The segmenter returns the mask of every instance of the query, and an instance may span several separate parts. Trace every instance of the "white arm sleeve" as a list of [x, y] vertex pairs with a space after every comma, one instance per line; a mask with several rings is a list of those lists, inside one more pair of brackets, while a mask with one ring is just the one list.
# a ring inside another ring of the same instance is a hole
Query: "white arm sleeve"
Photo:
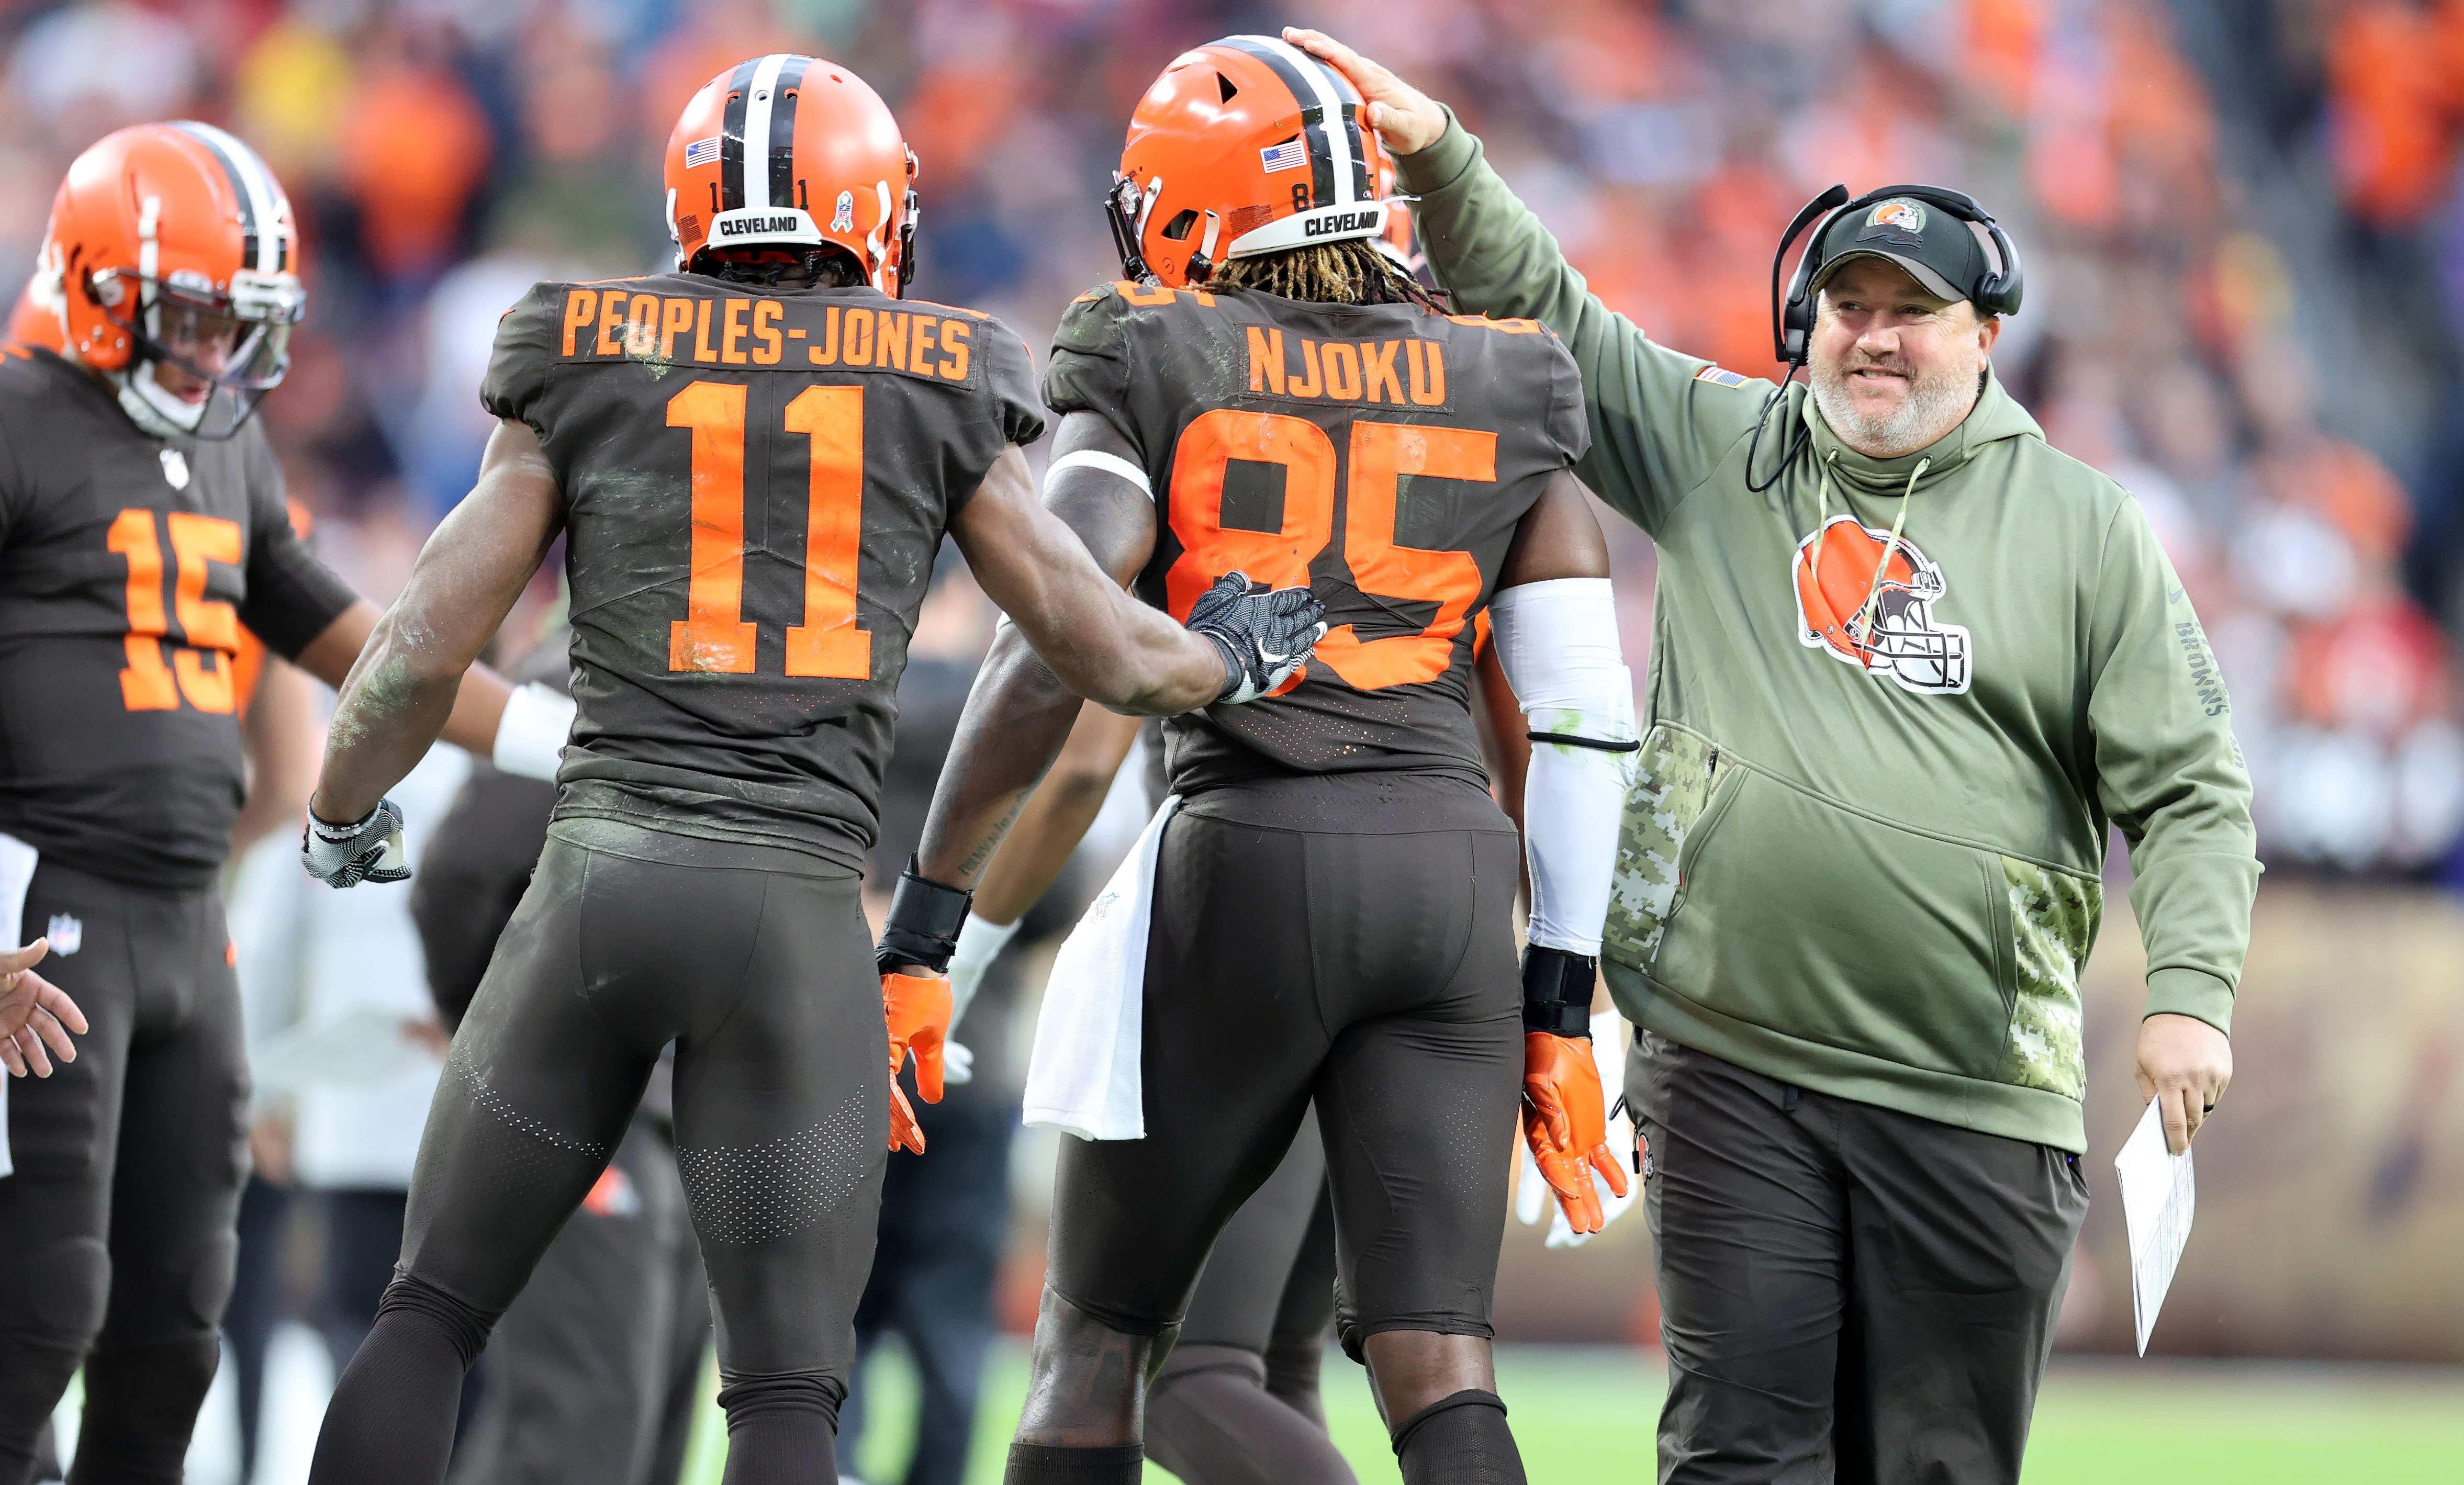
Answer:
[[561, 766], [561, 751], [568, 740], [578, 711], [574, 700], [542, 684], [534, 681], [512, 690], [494, 740], [492, 761], [502, 772], [553, 782]]
[[[1621, 659], [1612, 586], [1607, 579], [1565, 579], [1521, 585], [1499, 592], [1490, 605], [1494, 641], [1502, 666], [1534, 736], [1526, 785], [1524, 820], [1531, 888], [1529, 942], [1587, 957], [1598, 955], [1609, 899], [1624, 797], [1633, 778], [1637, 733], [1630, 675]], [[1543, 741], [1541, 734], [1558, 734], [1591, 743]]]

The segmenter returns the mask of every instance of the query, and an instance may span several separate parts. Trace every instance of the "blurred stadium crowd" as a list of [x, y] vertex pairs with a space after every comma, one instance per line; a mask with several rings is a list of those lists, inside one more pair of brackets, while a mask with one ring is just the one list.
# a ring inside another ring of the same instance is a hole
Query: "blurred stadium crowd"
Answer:
[[[1757, 375], [1770, 370], [1768, 255], [1793, 209], [1822, 185], [1933, 181], [1966, 187], [2000, 212], [2029, 259], [2030, 295], [1996, 360], [2055, 444], [2115, 474], [2153, 511], [2220, 654], [2258, 787], [2262, 850], [2279, 867], [2433, 875], [2464, 888], [2464, 747], [2453, 662], [2464, 523], [2464, 412], [2454, 351], [2464, 340], [2464, 209], [2455, 145], [2464, 122], [2464, 0], [1337, 0], [1287, 6], [1138, 0], [207, 0], [1, 9], [0, 178], [20, 208], [0, 221], [0, 273], [32, 265], [46, 200], [70, 156], [121, 122], [189, 115], [225, 123], [266, 154], [303, 214], [312, 305], [291, 379], [263, 413], [331, 555], [369, 593], [391, 594], [424, 533], [467, 487], [489, 426], [474, 398], [497, 315], [536, 278], [618, 275], [666, 266], [657, 157], [680, 101], [721, 66], [760, 51], [813, 50], [851, 63], [893, 102], [922, 161], [921, 295], [993, 310], [1040, 348], [1068, 298], [1116, 270], [1096, 205], [1136, 91], [1181, 46], [1301, 20], [1352, 39], [1459, 108], [1608, 300], [1666, 342]], [[1614, 522], [1630, 655], [1646, 648], [1651, 552], [1639, 533]]]

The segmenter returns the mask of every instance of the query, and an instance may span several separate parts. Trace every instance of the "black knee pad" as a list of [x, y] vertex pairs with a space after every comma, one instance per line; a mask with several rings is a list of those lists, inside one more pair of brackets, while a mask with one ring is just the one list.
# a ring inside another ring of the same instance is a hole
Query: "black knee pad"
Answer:
[[787, 1485], [791, 1482], [837, 1478], [835, 1446], [838, 1412], [847, 1391], [843, 1381], [815, 1373], [731, 1380], [720, 1390], [717, 1401], [726, 1413], [729, 1442], [722, 1485]]
[[208, 1330], [134, 1344], [108, 1343], [97, 1348], [85, 1362], [86, 1397], [72, 1481], [179, 1481], [198, 1412], [213, 1379], [219, 1359], [218, 1335]]
[[1526, 1475], [1507, 1420], [1507, 1409], [1497, 1393], [1464, 1388], [1416, 1412], [1393, 1430], [1393, 1444], [1405, 1485], [1429, 1485], [1441, 1480], [1451, 1485], [1526, 1485]]
[[384, 1291], [375, 1315], [380, 1322], [392, 1314], [415, 1319], [438, 1332], [451, 1343], [465, 1371], [473, 1364], [485, 1345], [500, 1314], [489, 1314], [439, 1287], [413, 1275], [398, 1272]]
[[717, 1394], [717, 1402], [726, 1414], [731, 1433], [742, 1423], [758, 1417], [780, 1414], [816, 1415], [824, 1419], [834, 1434], [847, 1388], [843, 1381], [816, 1373], [728, 1380]]
[[1138, 1445], [1074, 1448], [1012, 1443], [1003, 1478], [1004, 1485], [1137, 1485], [1143, 1474], [1144, 1450]]

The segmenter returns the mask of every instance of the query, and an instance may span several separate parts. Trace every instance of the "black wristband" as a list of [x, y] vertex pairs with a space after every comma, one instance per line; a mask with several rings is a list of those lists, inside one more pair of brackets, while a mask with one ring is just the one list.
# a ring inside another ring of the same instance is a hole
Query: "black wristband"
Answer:
[[913, 857], [896, 884], [888, 917], [875, 955], [877, 967], [885, 973], [901, 965], [920, 964], [937, 973], [945, 972], [972, 905], [972, 891], [951, 887], [921, 877]]
[[1622, 741], [1599, 739], [1573, 734], [1528, 732], [1527, 740], [1536, 743], [1553, 743], [1613, 753], [1631, 753], [1639, 751], [1641, 744], [1639, 740], [1626, 740]]
[[1526, 1032], [1543, 1032], [1562, 1037], [1589, 1038], [1590, 1012], [1596, 976], [1596, 959], [1537, 945], [1527, 946], [1523, 961], [1524, 1020]]

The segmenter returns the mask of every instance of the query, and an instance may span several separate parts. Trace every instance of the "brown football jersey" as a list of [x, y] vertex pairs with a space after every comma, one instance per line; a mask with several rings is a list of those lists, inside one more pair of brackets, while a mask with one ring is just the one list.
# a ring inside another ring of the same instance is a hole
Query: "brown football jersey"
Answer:
[[860, 871], [874, 835], [907, 643], [948, 523], [1009, 445], [1033, 442], [1045, 426], [1026, 347], [1003, 325], [973, 311], [892, 298], [868, 288], [763, 290], [688, 273], [595, 284], [540, 284], [504, 318], [481, 397], [489, 411], [534, 427], [565, 494], [576, 728], [562, 770], [560, 815], [620, 815], [665, 830], [795, 847]]
[[77, 870], [134, 884], [194, 885], [209, 880], [224, 860], [246, 779], [238, 713], [244, 702], [234, 666], [244, 625], [277, 653], [293, 657], [354, 601], [352, 592], [315, 557], [289, 519], [279, 467], [254, 422], [229, 440], [156, 439], [136, 427], [105, 386], [50, 351], [12, 349], [0, 359], [0, 829]]
[[1156, 553], [1136, 582], [1139, 595], [1180, 619], [1219, 577], [1236, 569], [1276, 587], [1307, 581], [1327, 606], [1328, 631], [1299, 682], [1246, 706], [1217, 705], [1165, 723], [1173, 788], [1183, 793], [1279, 774], [1447, 772], [1485, 785], [1467, 699], [1475, 633], [1516, 527], [1551, 477], [1589, 447], [1578, 371], [1554, 336], [1536, 323], [1442, 316], [1417, 305], [1350, 306], [1296, 301], [1249, 291], [1215, 293], [1115, 283], [1080, 296], [1059, 329], [1044, 388], [1053, 410], [1098, 413], [1136, 448], [1159, 505]]

